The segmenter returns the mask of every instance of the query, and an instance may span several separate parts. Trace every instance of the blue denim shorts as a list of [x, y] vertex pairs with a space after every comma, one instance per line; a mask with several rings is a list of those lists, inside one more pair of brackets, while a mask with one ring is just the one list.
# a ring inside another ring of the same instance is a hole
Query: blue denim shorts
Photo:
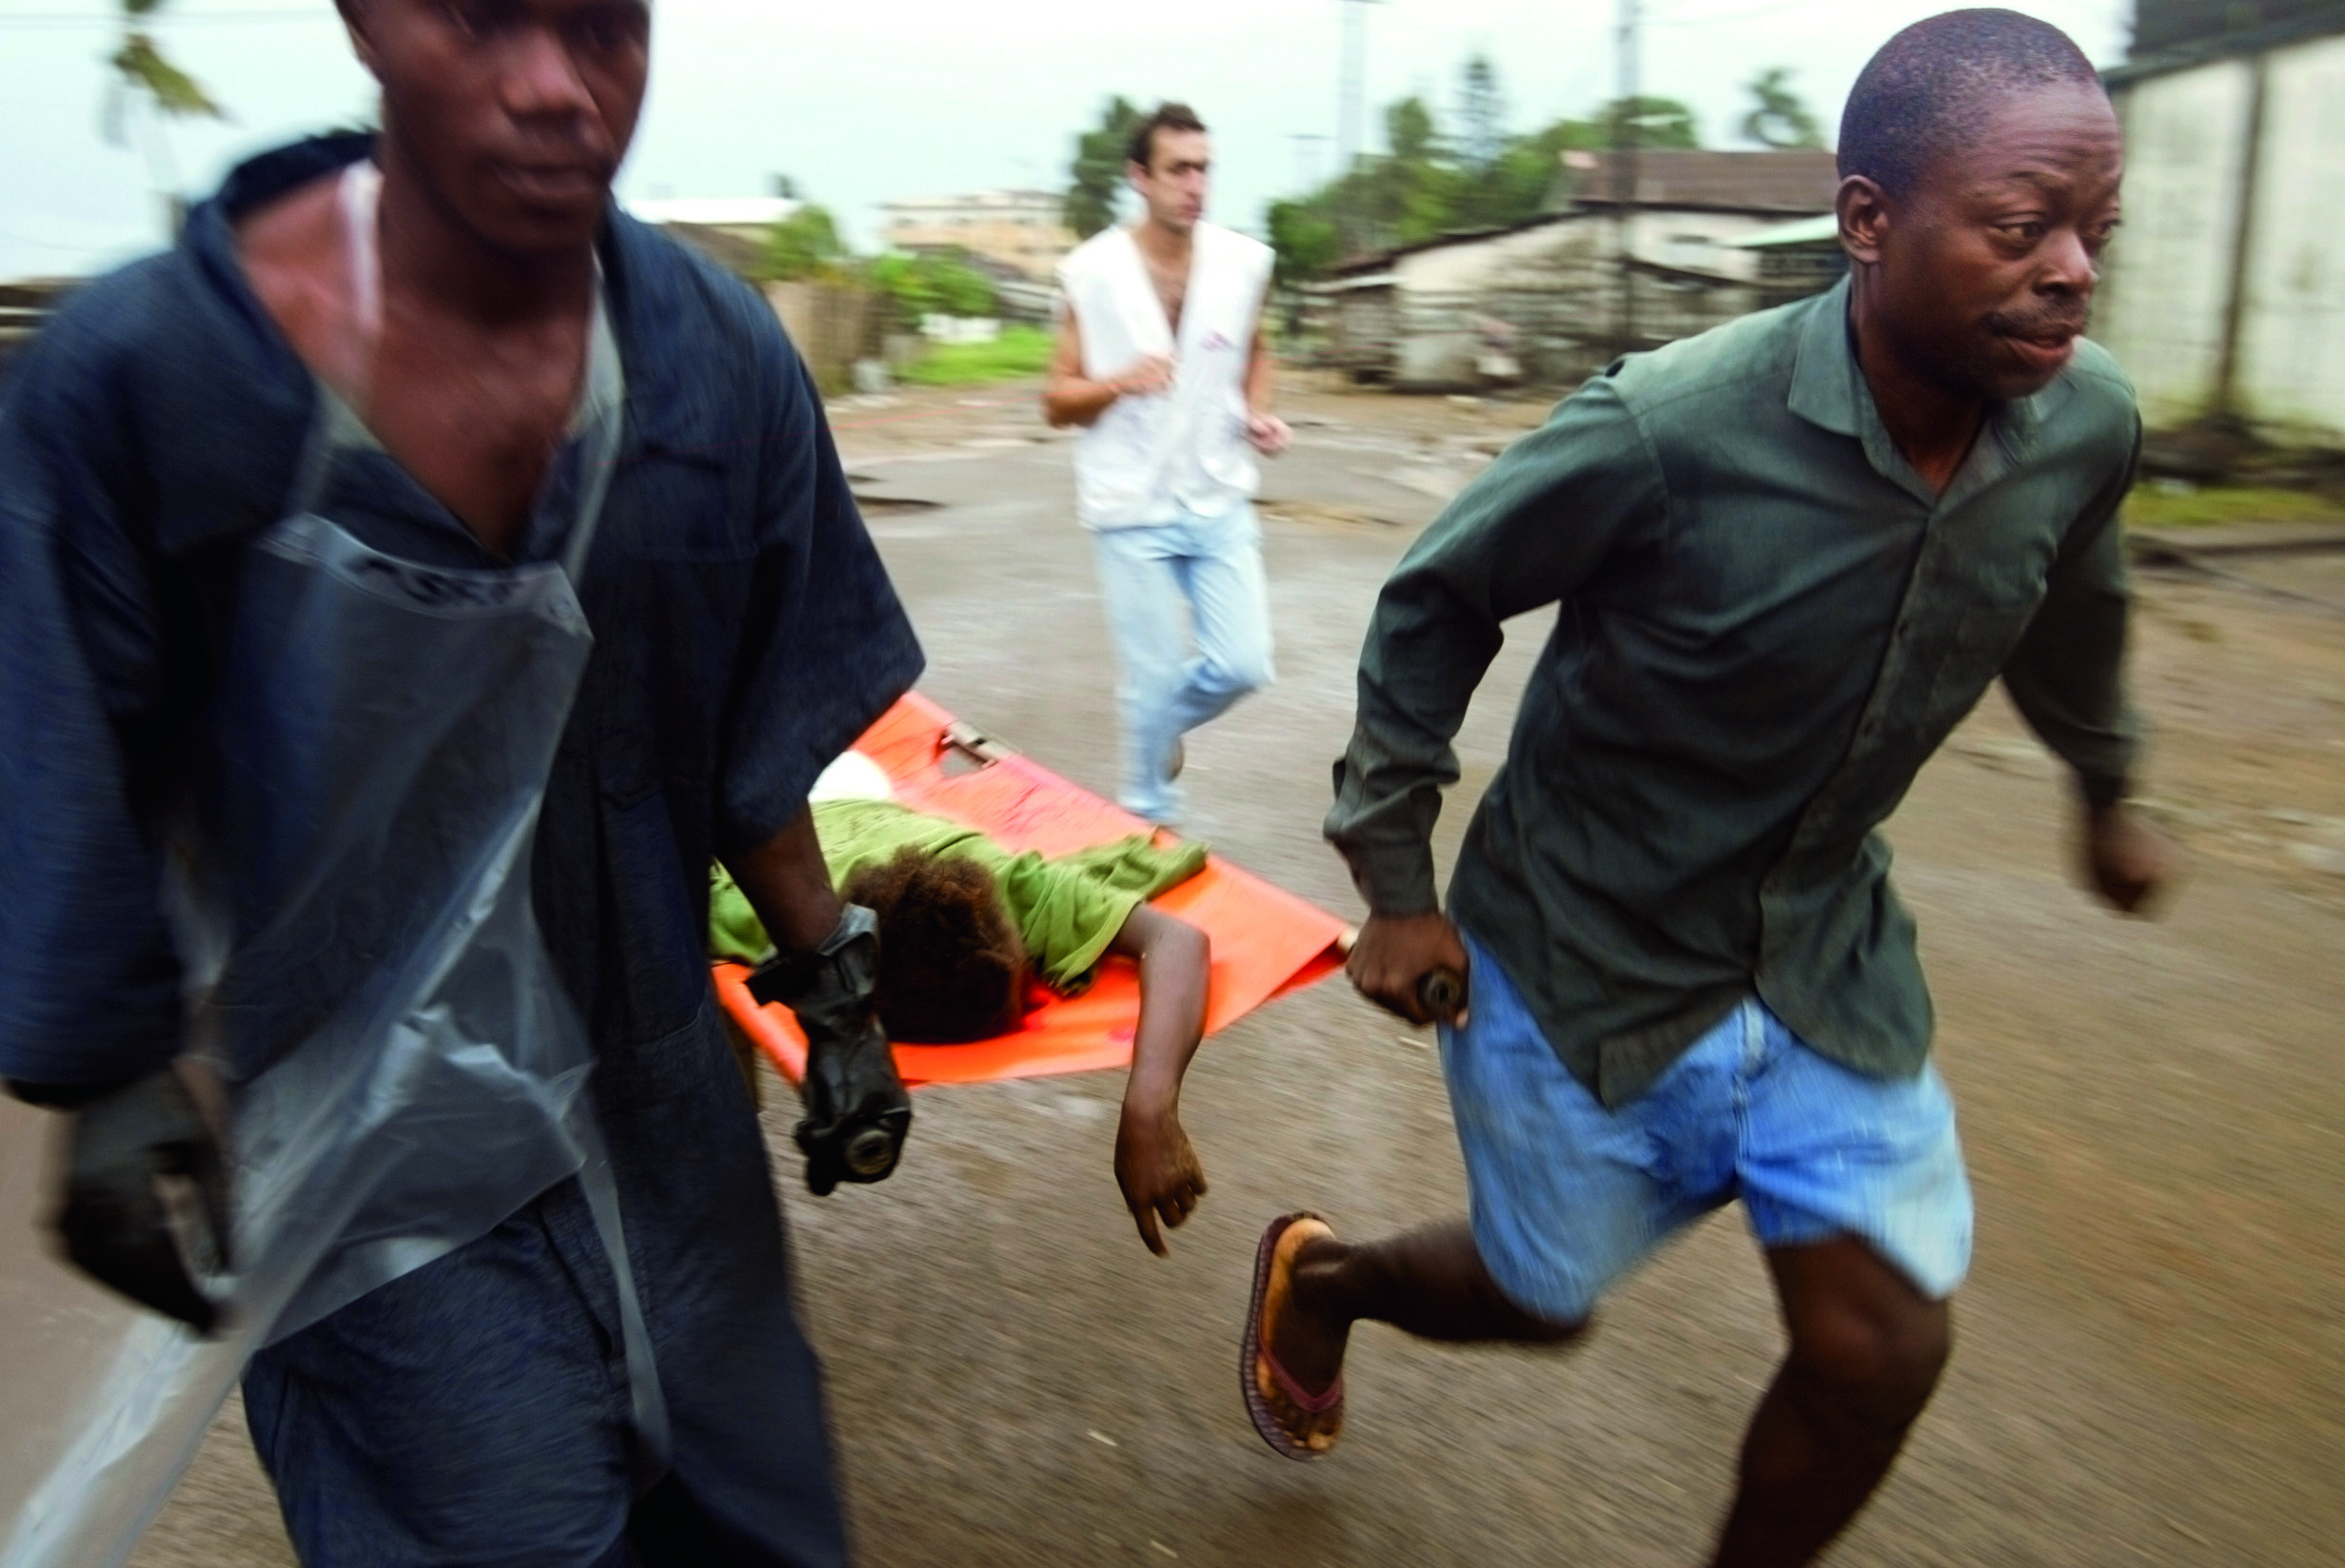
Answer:
[[1951, 1296], [1968, 1269], [1974, 1211], [1949, 1096], [1933, 1067], [1903, 1080], [1862, 1075], [1813, 1051], [1756, 998], [1746, 1001], [1692, 1045], [1644, 1095], [1610, 1111], [1564, 1065], [1490, 954], [1468, 938], [1472, 966], [1468, 1027], [1440, 1030], [1443, 1059], [1469, 1183], [1472, 1227], [1479, 1252], [1499, 1286], [1523, 1308], [1558, 1323], [1586, 1319], [1604, 1291], [1678, 1228], [1739, 1197], [1761, 1245], [1770, 1248], [1852, 1235], [1863, 1241], [1933, 1300]]

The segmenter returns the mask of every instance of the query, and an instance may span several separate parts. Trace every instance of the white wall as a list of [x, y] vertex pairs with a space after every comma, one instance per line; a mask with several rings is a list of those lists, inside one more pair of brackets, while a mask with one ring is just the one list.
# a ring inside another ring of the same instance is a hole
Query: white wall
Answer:
[[[1565, 265], [1576, 268], [1611, 256], [1613, 225], [1607, 217], [1586, 215], [1546, 224], [1491, 238], [1432, 247], [1403, 256], [1393, 265], [1403, 292], [1443, 293], [1488, 287], [1502, 281], [1511, 283], [1544, 267]], [[1732, 213], [1662, 211], [1636, 213], [1630, 224], [1630, 254], [1652, 264], [1744, 281], [1755, 280], [1757, 261], [1754, 251], [1725, 248], [1725, 242], [1779, 225], [1784, 219]]]
[[[2119, 106], [2127, 135], [2124, 228], [2109, 254], [2094, 332], [2116, 355], [2138, 386], [2145, 420], [2153, 426], [2180, 424], [2216, 408], [2225, 311], [2230, 297], [2254, 67], [2233, 59], [2149, 79], [2121, 90]], [[2345, 37], [2330, 37], [2274, 50], [2267, 56], [2263, 118], [2232, 390], [2234, 410], [2276, 440], [2345, 446]]]
[[1587, 225], [1582, 220], [1566, 220], [1488, 239], [1431, 247], [1402, 256], [1392, 264], [1397, 284], [1403, 293], [1448, 293], [1487, 288], [1500, 274], [1554, 264], [1563, 256], [1576, 256], [1586, 245]]
[[1562, 220], [1483, 240], [1432, 247], [1395, 260], [1395, 384], [1407, 388], [1474, 386], [1483, 344], [1480, 305], [1511, 290], [1550, 290], [1574, 301], [1584, 300], [1597, 278], [1592, 264], [1605, 253], [1605, 225], [1584, 218]]
[[2253, 71], [2248, 62], [2232, 60], [2146, 80], [2124, 89], [2119, 104], [2126, 138], [2122, 228], [2109, 251], [2092, 334], [2113, 352], [2138, 385], [2146, 421], [2153, 426], [2181, 423], [2209, 411], [2216, 396], [2224, 318], [2230, 287]]
[[1631, 225], [1630, 250], [1637, 259], [1661, 265], [1750, 282], [1757, 278], [1757, 252], [1726, 247], [1726, 243], [1783, 225], [1790, 219], [1782, 214], [1761, 217], [1734, 212], [1639, 212]]
[[2237, 382], [2240, 412], [2281, 437], [2345, 444], [2345, 37], [2333, 37], [2276, 51], [2269, 57], [2261, 170], [2254, 217]]
[[[1553, 377], [1582, 374], [1614, 351], [1608, 342], [1620, 318], [1619, 275], [1612, 264], [1613, 224], [1602, 214], [1583, 214], [1497, 236], [1415, 250], [1395, 260], [1395, 383], [1404, 387], [1437, 388], [1476, 385], [1487, 320], [1508, 323], [1518, 351], [1534, 374]], [[1637, 212], [1630, 223], [1630, 253], [1644, 262], [1730, 282], [1724, 285], [1645, 275], [1637, 278], [1636, 317], [1640, 341], [1649, 343], [1700, 331], [1759, 304], [1757, 252], [1726, 247], [1725, 242], [1781, 225], [1781, 216], [1665, 210]]]

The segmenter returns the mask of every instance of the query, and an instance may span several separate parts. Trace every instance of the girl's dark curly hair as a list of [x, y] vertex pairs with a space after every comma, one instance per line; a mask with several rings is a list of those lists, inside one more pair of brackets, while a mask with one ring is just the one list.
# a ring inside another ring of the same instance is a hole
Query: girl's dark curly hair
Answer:
[[875, 1003], [889, 1038], [914, 1043], [956, 1044], [990, 1038], [1016, 1029], [1023, 1015], [1027, 953], [992, 872], [975, 859], [905, 847], [884, 863], [862, 866], [851, 874], [841, 892], [846, 899], [873, 910], [878, 921], [879, 967]]

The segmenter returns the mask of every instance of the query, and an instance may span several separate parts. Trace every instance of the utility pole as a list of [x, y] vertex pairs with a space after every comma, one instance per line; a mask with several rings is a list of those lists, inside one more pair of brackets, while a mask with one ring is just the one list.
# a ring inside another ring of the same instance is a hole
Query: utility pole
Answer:
[[1308, 196], [1319, 183], [1317, 147], [1330, 141], [1325, 133], [1289, 133], [1290, 138], [1295, 145], [1295, 192], [1298, 197]]
[[1638, 130], [1640, 0], [1618, 0], [1616, 56], [1618, 74], [1618, 102], [1612, 129], [1613, 221], [1617, 293], [1615, 322], [1616, 353], [1626, 353], [1635, 346], [1636, 321], [1631, 257], [1633, 207], [1637, 190], [1637, 142]]
[[1335, 178], [1340, 179], [1350, 173], [1354, 160], [1363, 149], [1362, 125], [1366, 53], [1366, 8], [1386, 0], [1338, 0], [1343, 8]]

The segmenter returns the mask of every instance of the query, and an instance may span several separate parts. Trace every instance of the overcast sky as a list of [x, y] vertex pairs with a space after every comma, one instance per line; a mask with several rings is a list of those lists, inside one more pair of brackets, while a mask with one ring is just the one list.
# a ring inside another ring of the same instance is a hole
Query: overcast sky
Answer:
[[[650, 102], [620, 187], [623, 196], [762, 194], [781, 170], [870, 243], [882, 199], [1007, 186], [1063, 186], [1074, 136], [1110, 93], [1192, 102], [1216, 132], [1213, 218], [1258, 233], [1264, 205], [1331, 163], [1330, 143], [1294, 140], [1335, 131], [1340, 0], [1184, 0], [1153, 6], [1120, 0], [897, 0], [814, 6], [784, 0], [657, 0]], [[106, 142], [99, 128], [118, 0], [0, 0], [0, 277], [88, 272], [160, 243], [145, 159]], [[326, 0], [170, 0], [157, 29], [168, 52], [232, 112], [233, 123], [175, 122], [166, 134], [184, 189], [205, 192], [240, 155], [367, 113], [372, 94]], [[1367, 10], [1370, 146], [1381, 144], [1375, 107], [1417, 91], [1448, 114], [1461, 62], [1479, 49], [1496, 61], [1513, 129], [1588, 110], [1613, 92], [1612, 8], [1538, 0], [1389, 0]], [[1730, 146], [1756, 70], [1780, 63], [1828, 127], [1864, 58], [1899, 27], [1947, 6], [1921, 0], [1648, 0], [1644, 90], [1692, 104], [1706, 146]], [[2020, 0], [2019, 8], [2064, 27], [2098, 63], [2122, 58], [2132, 0]]]

